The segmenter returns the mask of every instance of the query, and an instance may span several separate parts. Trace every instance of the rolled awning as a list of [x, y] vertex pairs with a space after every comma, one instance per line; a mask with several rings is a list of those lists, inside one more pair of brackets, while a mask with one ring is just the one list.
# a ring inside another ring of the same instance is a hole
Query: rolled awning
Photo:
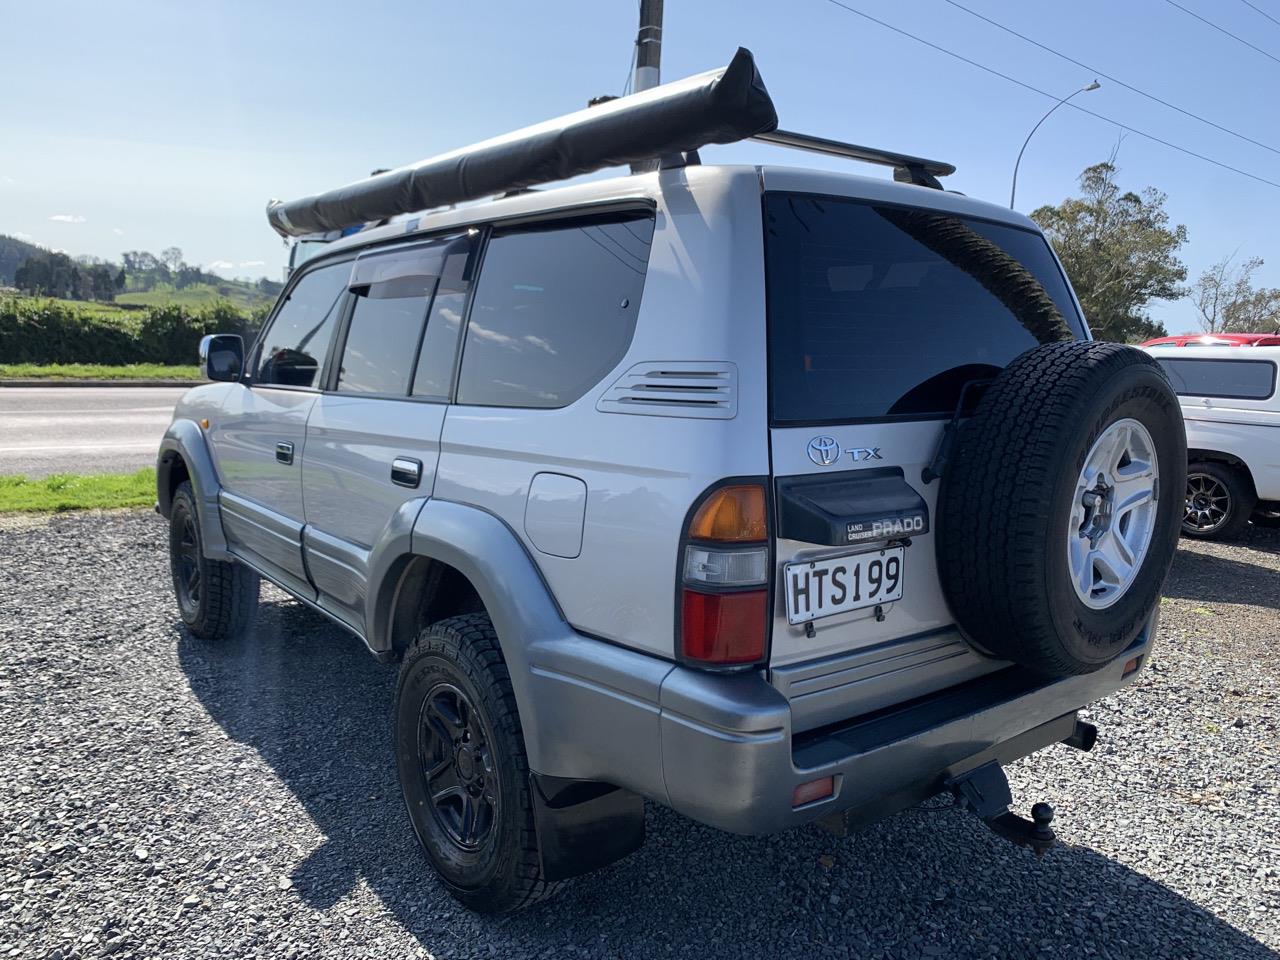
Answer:
[[777, 127], [776, 110], [748, 50], [740, 48], [728, 66], [643, 91], [370, 177], [314, 196], [286, 202], [272, 200], [266, 211], [271, 226], [283, 236], [299, 236], [350, 227], [399, 215], [491, 196], [541, 183], [554, 182], [609, 167], [620, 166], [698, 148], [707, 144], [736, 142]]

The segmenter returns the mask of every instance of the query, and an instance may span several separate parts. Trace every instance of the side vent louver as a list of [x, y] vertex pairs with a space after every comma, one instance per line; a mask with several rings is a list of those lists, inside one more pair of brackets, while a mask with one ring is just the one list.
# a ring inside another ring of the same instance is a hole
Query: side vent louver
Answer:
[[657, 416], [718, 419], [732, 419], [737, 413], [737, 368], [733, 363], [714, 361], [710, 362], [645, 362], [634, 365], [613, 383], [596, 404], [600, 412]]

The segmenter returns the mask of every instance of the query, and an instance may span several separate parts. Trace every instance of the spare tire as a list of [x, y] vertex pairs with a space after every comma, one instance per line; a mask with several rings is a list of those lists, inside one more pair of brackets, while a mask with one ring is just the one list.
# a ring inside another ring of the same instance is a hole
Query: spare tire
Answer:
[[1067, 341], [1041, 345], [1019, 356], [990, 384], [971, 417], [961, 425], [942, 480], [937, 523], [938, 566], [944, 593], [960, 628], [977, 649], [1051, 677], [1095, 671], [1130, 646], [1150, 619], [1175, 551], [1181, 523], [1186, 470], [1186, 440], [1179, 404], [1161, 368], [1144, 352], [1114, 343]]

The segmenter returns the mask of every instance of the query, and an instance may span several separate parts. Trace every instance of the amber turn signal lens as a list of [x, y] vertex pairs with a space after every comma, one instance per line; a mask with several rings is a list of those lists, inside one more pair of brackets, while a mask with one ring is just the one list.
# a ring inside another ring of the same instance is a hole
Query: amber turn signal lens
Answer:
[[767, 520], [764, 488], [757, 484], [720, 487], [706, 499], [696, 512], [689, 525], [689, 535], [692, 539], [734, 542], [762, 541], [767, 539]]

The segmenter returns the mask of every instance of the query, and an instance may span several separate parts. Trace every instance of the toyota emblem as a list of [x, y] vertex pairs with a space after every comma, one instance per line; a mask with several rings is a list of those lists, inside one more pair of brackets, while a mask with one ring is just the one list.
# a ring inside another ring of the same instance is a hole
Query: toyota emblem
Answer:
[[820, 466], [830, 466], [839, 460], [842, 452], [839, 444], [835, 438], [827, 435], [813, 437], [807, 444], [807, 453], [812, 462]]

